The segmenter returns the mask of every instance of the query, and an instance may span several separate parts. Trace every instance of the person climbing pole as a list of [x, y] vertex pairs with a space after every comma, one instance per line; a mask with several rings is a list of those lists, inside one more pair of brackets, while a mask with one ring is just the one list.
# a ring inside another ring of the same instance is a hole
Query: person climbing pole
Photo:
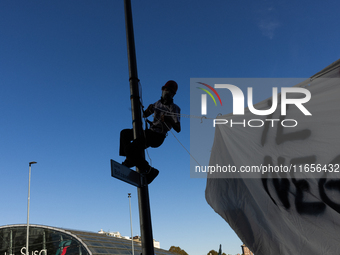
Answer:
[[154, 114], [154, 118], [149, 128], [143, 131], [143, 135], [134, 140], [133, 129], [125, 129], [120, 132], [120, 142], [119, 155], [127, 157], [122, 164], [130, 168], [136, 166], [141, 170], [141, 173], [146, 173], [146, 177], [148, 184], [158, 175], [159, 171], [149, 165], [149, 164], [139, 152], [149, 147], [155, 148], [159, 147], [163, 143], [168, 131], [172, 128], [178, 133], [181, 131], [180, 118], [180, 107], [173, 103], [173, 98], [177, 92], [178, 88], [178, 84], [172, 80], [168, 80], [162, 88], [162, 94], [161, 99], [154, 103], [149, 105], [145, 111], [143, 111], [143, 117], [148, 117], [152, 114]]

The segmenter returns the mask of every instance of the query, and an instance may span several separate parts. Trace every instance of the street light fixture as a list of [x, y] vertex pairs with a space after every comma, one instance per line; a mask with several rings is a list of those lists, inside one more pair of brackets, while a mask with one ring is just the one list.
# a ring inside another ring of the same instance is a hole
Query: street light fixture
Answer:
[[31, 161], [33, 162], [29, 162], [29, 177], [28, 194], [28, 201], [27, 218], [27, 227], [26, 244], [26, 255], [29, 255], [29, 247], [28, 249], [29, 245], [29, 218], [30, 202], [30, 188], [31, 172], [31, 166], [32, 164], [36, 164], [38, 162]]

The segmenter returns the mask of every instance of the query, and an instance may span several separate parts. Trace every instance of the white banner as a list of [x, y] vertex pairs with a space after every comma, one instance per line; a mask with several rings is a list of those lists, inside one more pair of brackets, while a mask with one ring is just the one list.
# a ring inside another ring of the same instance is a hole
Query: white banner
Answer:
[[[340, 125], [340, 76], [339, 71], [340, 59], [308, 80], [294, 87], [307, 89], [311, 94], [311, 99], [300, 106], [289, 105], [286, 115], [282, 115], [282, 104], [274, 113], [264, 116], [253, 115], [247, 108], [244, 115], [221, 115], [215, 122], [215, 137], [209, 164], [215, 172], [207, 174], [206, 200], [213, 209], [226, 220], [248, 248], [256, 254], [267, 255], [279, 254], [340, 255], [340, 249]], [[253, 106], [258, 110], [269, 109], [274, 101], [273, 97]], [[296, 92], [292, 97], [301, 99], [306, 96]], [[309, 116], [302, 111], [303, 105], [313, 115]], [[282, 92], [278, 97], [278, 107], [282, 101]]]

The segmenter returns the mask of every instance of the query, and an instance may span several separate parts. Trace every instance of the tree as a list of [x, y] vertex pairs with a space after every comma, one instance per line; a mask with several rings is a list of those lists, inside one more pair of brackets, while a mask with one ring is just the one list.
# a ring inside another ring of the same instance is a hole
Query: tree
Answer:
[[188, 255], [186, 252], [179, 247], [173, 246], [171, 246], [169, 250], [171, 252], [172, 252], [182, 255]]
[[218, 252], [214, 250], [210, 250], [212, 251], [209, 251], [207, 255], [218, 255]]
[[[212, 251], [209, 251], [207, 255], [218, 255], [218, 252], [214, 250], [210, 250]], [[226, 253], [222, 253], [222, 255], [226, 255]]]

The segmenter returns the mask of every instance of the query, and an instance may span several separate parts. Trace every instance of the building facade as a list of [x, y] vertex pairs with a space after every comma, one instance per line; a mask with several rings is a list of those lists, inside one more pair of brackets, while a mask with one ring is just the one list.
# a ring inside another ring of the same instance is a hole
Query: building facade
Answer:
[[243, 244], [241, 247], [242, 247], [242, 253], [245, 255], [253, 255], [253, 254], [246, 245]]
[[[65, 229], [39, 225], [30, 225], [29, 230], [29, 246], [28, 244], [29, 255], [111, 255], [132, 254], [132, 247], [131, 240], [124, 239], [92, 232], [81, 231]], [[26, 255], [26, 235], [27, 225], [8, 225], [0, 227], [0, 255]], [[169, 255], [174, 253], [164, 250], [155, 248], [155, 255]], [[142, 253], [142, 247], [137, 244], [134, 247], [134, 253], [138, 255]]]

